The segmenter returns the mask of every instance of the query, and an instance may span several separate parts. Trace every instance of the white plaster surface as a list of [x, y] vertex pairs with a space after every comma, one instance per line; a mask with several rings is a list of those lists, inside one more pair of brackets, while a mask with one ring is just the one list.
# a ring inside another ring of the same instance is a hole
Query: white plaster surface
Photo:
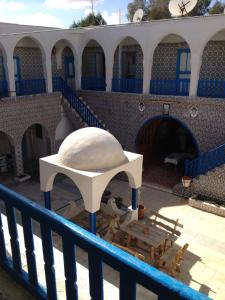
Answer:
[[68, 167], [77, 169], [82, 170], [94, 171], [98, 170], [111, 168], [116, 167], [127, 161], [127, 159], [120, 144], [114, 136], [107, 131], [99, 128], [91, 127], [86, 127], [78, 130], [72, 133], [65, 139], [60, 147], [58, 154], [58, 158], [61, 163]]

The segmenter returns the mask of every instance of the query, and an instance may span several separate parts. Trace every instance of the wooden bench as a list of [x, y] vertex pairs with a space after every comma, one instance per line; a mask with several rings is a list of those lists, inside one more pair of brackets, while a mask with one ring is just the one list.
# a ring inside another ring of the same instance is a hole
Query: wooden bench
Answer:
[[184, 256], [185, 252], [186, 252], [189, 245], [186, 243], [183, 247], [180, 246], [175, 244], [173, 247], [167, 249], [164, 254], [160, 257], [156, 263], [156, 267], [160, 268], [158, 269], [163, 269], [169, 273], [170, 275], [175, 276], [176, 274], [176, 272], [180, 272], [180, 266]]

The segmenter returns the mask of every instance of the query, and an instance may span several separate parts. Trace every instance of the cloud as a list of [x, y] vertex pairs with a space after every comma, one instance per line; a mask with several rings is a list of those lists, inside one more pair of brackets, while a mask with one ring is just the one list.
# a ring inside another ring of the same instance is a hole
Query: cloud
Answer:
[[107, 11], [103, 11], [102, 14], [103, 18], [104, 18], [108, 25], [112, 25], [119, 24], [119, 11], [117, 12], [112, 12], [110, 15]]
[[27, 8], [27, 7], [24, 3], [20, 2], [8, 1], [0, 1], [0, 9], [15, 11], [28, 9]]
[[[91, 0], [45, 0], [43, 5], [46, 7], [53, 9], [76, 10], [83, 9], [91, 7]], [[93, 0], [94, 5], [97, 5], [104, 2], [104, 0]]]
[[0, 18], [1, 22], [12, 23], [14, 23], [24, 25], [28, 25], [54, 27], [65, 28], [66, 26], [62, 24], [62, 23], [59, 19], [52, 15], [48, 13], [44, 13], [39, 12], [32, 14], [23, 14], [16, 16], [8, 16], [4, 14], [0, 14]]

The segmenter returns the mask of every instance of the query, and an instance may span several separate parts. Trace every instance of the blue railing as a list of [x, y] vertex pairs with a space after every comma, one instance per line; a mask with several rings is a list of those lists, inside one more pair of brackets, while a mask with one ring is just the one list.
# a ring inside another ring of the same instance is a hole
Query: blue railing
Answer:
[[178, 79], [176, 80], [151, 80], [150, 83], [150, 92], [151, 94], [164, 95], [169, 95], [188, 96], [189, 94], [190, 79]]
[[198, 84], [198, 88], [197, 95], [201, 97], [221, 98], [225, 98], [225, 81], [221, 80], [199, 80]]
[[8, 95], [8, 85], [6, 80], [1, 80], [0, 83], [0, 98], [5, 97], [9, 96]]
[[[79, 299], [79, 292], [77, 284], [77, 276], [75, 246], [77, 246], [84, 250], [88, 255], [90, 299], [95, 300], [103, 300], [103, 276], [102, 263], [108, 265], [120, 273], [120, 300], [136, 300], [136, 284], [140, 284], [147, 289], [158, 295], [160, 300], [165, 299], [186, 299], [205, 300], [210, 298], [201, 294], [185, 285], [112, 245], [51, 211], [41, 207], [33, 202], [1, 185], [0, 186], [0, 199], [4, 202], [10, 237], [12, 258], [8, 258], [5, 239], [1, 212], [0, 215], [0, 265], [14, 276], [15, 278], [40, 299], [44, 299], [57, 300], [57, 284], [55, 275], [53, 246], [52, 239], [52, 234], [56, 232], [62, 240], [62, 248], [64, 260], [64, 270], [65, 282], [66, 296], [67, 300], [75, 300]], [[43, 252], [45, 272], [46, 289], [40, 286], [36, 262], [34, 240], [32, 225], [33, 220], [39, 224], [40, 228]], [[27, 268], [27, 272], [23, 270], [21, 260], [21, 254], [15, 214], [16, 209], [21, 215], [26, 250]]]
[[82, 77], [81, 82], [81, 86], [83, 90], [90, 90], [101, 91], [105, 91], [106, 85], [105, 78], [89, 77]]
[[72, 108], [76, 110], [77, 114], [78, 113], [82, 120], [84, 122], [89, 126], [93, 127], [104, 128], [103, 124], [102, 124], [90, 109], [80, 100], [76, 94], [66, 83], [61, 77], [54, 77], [53, 80], [53, 91], [61, 91], [64, 97], [69, 103]]
[[143, 79], [139, 78], [132, 79], [120, 78], [113, 78], [112, 81], [112, 91], [115, 92], [135, 93], [142, 93], [143, 91]]
[[19, 80], [15, 82], [16, 86], [16, 94], [17, 96], [28, 95], [44, 93], [46, 93], [46, 86], [45, 79], [33, 79], [31, 80]]
[[217, 147], [218, 148], [213, 149], [210, 151], [201, 155], [197, 158], [193, 160], [186, 160], [185, 163], [185, 175], [189, 176], [193, 178], [206, 173], [207, 172], [221, 165], [225, 164], [225, 144], [222, 145]]

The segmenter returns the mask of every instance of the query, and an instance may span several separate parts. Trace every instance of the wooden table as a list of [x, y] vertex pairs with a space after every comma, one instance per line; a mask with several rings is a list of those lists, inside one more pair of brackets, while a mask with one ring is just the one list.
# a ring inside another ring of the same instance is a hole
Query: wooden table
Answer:
[[[164, 247], [167, 238], [169, 233], [165, 230], [150, 224], [146, 224], [142, 221], [134, 221], [129, 224], [121, 228], [121, 230], [128, 234], [128, 239], [127, 246], [129, 248], [132, 237], [134, 237], [138, 240], [145, 243], [149, 246], [150, 256], [150, 258], [153, 262], [155, 255], [155, 250], [161, 247], [161, 248]], [[149, 232], [147, 233], [144, 232], [145, 228], [148, 228]]]

